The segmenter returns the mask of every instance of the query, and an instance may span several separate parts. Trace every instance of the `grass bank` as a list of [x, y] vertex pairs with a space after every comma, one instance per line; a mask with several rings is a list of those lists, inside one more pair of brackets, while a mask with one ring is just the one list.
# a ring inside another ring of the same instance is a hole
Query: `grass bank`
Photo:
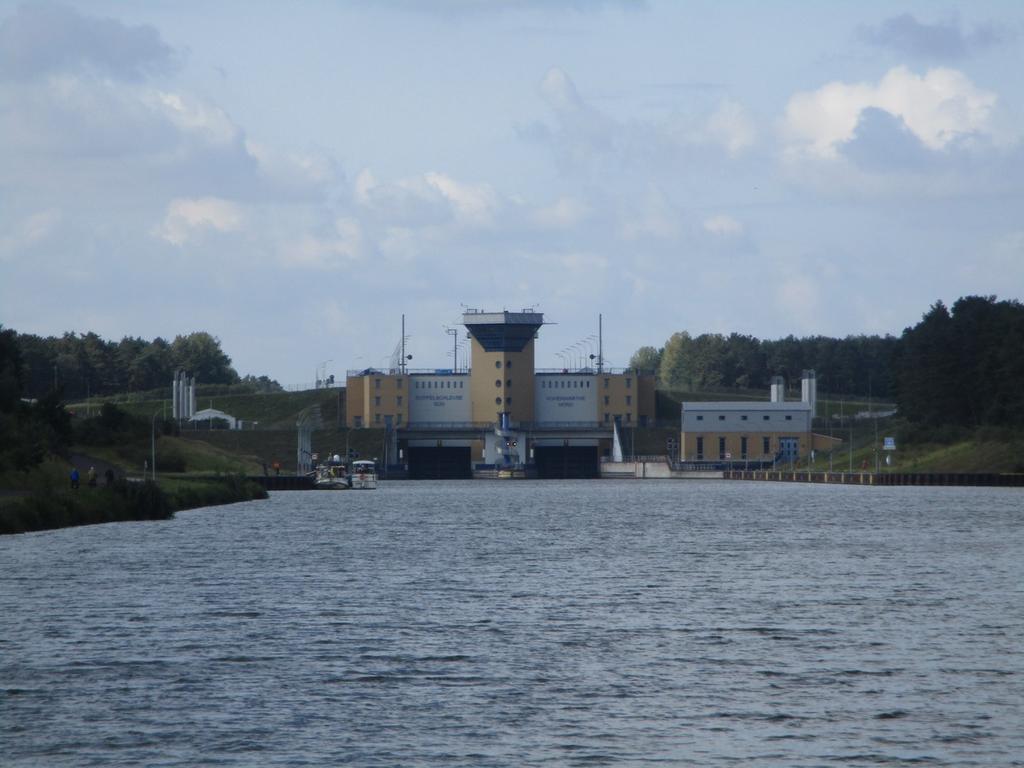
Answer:
[[222, 476], [139, 482], [120, 480], [107, 487], [71, 489], [48, 487], [28, 495], [8, 501], [0, 507], [0, 535], [19, 533], [101, 523], [169, 519], [179, 510], [267, 498], [267, 492], [258, 484], [239, 476]]

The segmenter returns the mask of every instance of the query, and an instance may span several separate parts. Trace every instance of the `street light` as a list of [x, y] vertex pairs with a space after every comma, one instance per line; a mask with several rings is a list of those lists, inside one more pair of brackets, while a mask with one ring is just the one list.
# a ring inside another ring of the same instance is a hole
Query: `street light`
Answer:
[[154, 412], [151, 421], [151, 478], [154, 483], [156, 481], [155, 438], [155, 418], [162, 412], [163, 408], [162, 408]]

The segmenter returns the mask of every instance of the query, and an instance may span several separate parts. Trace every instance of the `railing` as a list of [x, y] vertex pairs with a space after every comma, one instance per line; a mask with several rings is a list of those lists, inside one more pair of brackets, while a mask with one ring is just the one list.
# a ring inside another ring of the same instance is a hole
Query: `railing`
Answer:
[[523, 421], [519, 422], [511, 422], [508, 429], [519, 431], [529, 431], [533, 432], [563, 430], [598, 430], [611, 431], [611, 423], [606, 424], [598, 421], [589, 422], [579, 421], [553, 422], [532, 422]]
[[496, 425], [492, 422], [461, 422], [453, 421], [451, 422], [415, 422], [406, 424], [399, 427], [405, 431], [457, 430], [489, 431]]
[[673, 471], [742, 471], [749, 470], [756, 471], [775, 469], [775, 462], [771, 460], [673, 460], [668, 463]]

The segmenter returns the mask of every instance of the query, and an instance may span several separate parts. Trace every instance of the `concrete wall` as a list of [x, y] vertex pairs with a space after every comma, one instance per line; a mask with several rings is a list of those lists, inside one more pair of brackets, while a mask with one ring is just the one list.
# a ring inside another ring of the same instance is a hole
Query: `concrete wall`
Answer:
[[599, 398], [596, 376], [588, 374], [545, 374], [536, 375], [535, 386], [535, 418], [537, 422], [593, 423], [598, 421], [598, 402]]
[[409, 377], [409, 424], [438, 423], [463, 423], [472, 421], [470, 378], [468, 374], [458, 374], [448, 375], [414, 374]]

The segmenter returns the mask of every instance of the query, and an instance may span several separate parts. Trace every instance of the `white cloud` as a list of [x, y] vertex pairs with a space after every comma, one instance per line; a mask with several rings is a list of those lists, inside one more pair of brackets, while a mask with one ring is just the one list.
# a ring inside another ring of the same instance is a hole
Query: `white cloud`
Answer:
[[499, 205], [498, 197], [493, 188], [485, 184], [465, 184], [440, 173], [427, 173], [424, 178], [429, 185], [439, 191], [452, 206], [457, 220], [465, 224], [475, 226], [483, 226], [491, 223]]
[[725, 214], [720, 214], [707, 219], [703, 222], [703, 226], [706, 231], [712, 234], [724, 236], [729, 236], [741, 234], [744, 230], [743, 225], [735, 219]]
[[558, 112], [569, 113], [586, 109], [572, 80], [564, 71], [556, 67], [549, 69], [542, 81], [540, 87], [541, 93], [550, 106]]
[[218, 144], [230, 144], [241, 138], [241, 132], [225, 112], [220, 108], [207, 104], [197, 98], [184, 94], [155, 91], [149, 94], [148, 99], [171, 123], [184, 133], [200, 136], [211, 143]]
[[364, 170], [357, 176], [354, 186], [354, 195], [357, 203], [372, 210], [388, 223], [403, 226], [422, 227], [451, 222], [469, 227], [481, 227], [490, 225], [501, 206], [498, 195], [490, 185], [461, 182], [443, 173], [431, 172], [401, 179], [392, 183], [379, 183], [370, 170]]
[[975, 135], [993, 136], [993, 111], [998, 97], [994, 93], [977, 88], [964, 73], [948, 68], [935, 68], [920, 76], [902, 66], [889, 71], [878, 84], [831, 82], [814, 92], [794, 94], [787, 105], [783, 125], [784, 132], [795, 148], [820, 157], [836, 157], [838, 145], [853, 139], [862, 111], [873, 107], [899, 117], [911, 132], [929, 149], [942, 150], [955, 141]]
[[577, 199], [564, 196], [551, 205], [538, 209], [533, 216], [535, 223], [543, 229], [570, 229], [578, 225], [590, 215], [591, 211], [589, 206]]
[[746, 111], [741, 105], [734, 101], [727, 99], [722, 102], [717, 110], [709, 117], [706, 127], [706, 133], [710, 140], [723, 146], [731, 156], [735, 157], [755, 144], [757, 133], [755, 124]]
[[155, 235], [175, 245], [181, 245], [200, 232], [210, 230], [222, 232], [235, 232], [241, 228], [244, 216], [241, 207], [230, 201], [213, 197], [194, 199], [181, 198], [170, 201], [164, 221], [153, 231]]

